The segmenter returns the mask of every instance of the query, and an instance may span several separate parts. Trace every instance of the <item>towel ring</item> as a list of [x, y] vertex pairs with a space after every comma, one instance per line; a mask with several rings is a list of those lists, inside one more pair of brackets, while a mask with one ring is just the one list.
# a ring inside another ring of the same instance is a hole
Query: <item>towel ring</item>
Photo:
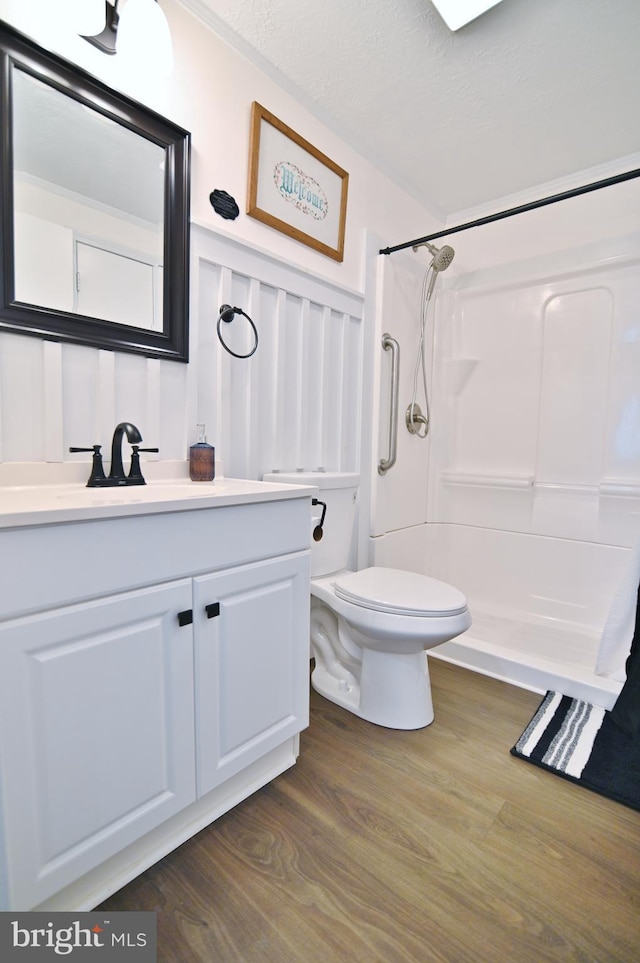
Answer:
[[[220, 308], [217, 324], [217, 334], [220, 341], [225, 350], [234, 357], [242, 359], [251, 357], [255, 352], [258, 346], [258, 335], [256, 327], [251, 318], [240, 308], [224, 304]], [[251, 350], [245, 354], [240, 354], [233, 351], [225, 342], [221, 333], [221, 322], [230, 323], [234, 318], [237, 313], [244, 316], [248, 321], [252, 329], [254, 338], [254, 344]]]

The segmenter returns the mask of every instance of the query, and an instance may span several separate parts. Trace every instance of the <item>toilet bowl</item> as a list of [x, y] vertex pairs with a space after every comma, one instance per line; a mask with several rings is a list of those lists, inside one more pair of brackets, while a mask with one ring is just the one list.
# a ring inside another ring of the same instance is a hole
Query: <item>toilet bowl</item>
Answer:
[[[279, 473], [264, 475], [264, 481], [312, 485], [319, 489], [319, 501], [327, 504], [321, 539], [311, 545], [311, 651], [316, 663], [311, 676], [312, 687], [321, 695], [366, 720], [392, 729], [418, 729], [430, 724], [434, 717], [426, 651], [459, 635], [470, 627], [471, 621], [465, 596], [451, 585], [418, 573], [376, 566], [356, 571], [346, 568], [355, 531], [358, 475], [325, 472]], [[315, 528], [321, 514], [312, 520]]]

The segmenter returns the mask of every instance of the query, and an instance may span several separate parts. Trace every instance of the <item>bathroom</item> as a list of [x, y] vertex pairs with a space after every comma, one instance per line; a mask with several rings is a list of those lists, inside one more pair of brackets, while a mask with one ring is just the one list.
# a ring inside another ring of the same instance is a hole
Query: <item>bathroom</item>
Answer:
[[[633, 309], [638, 197], [637, 179], [443, 239], [457, 249], [453, 266], [439, 277], [427, 324], [426, 346], [433, 417], [428, 440], [411, 437], [400, 423], [397, 465], [383, 477], [375, 469], [387, 446], [388, 357], [379, 344], [385, 331], [401, 344], [400, 415], [409, 402], [420, 317], [420, 289], [429, 258], [425, 249], [378, 256], [381, 247], [442, 230], [442, 223], [325, 127], [288, 93], [211, 30], [200, 30], [189, 4], [166, 1], [176, 59], [172, 77], [147, 90], [140, 75], [127, 76], [87, 44], [61, 33], [27, 5], [3, 2], [2, 17], [192, 132], [190, 364], [186, 365], [5, 334], [0, 365], [2, 418], [0, 474], [9, 481], [22, 464], [53, 478], [57, 472], [83, 472], [66, 450], [72, 445], [107, 444], [113, 425], [124, 418], [144, 427], [144, 442], [160, 451], [147, 456], [150, 473], [180, 472], [197, 423], [204, 422], [226, 475], [256, 479], [273, 469], [323, 468], [361, 473], [358, 564], [385, 564], [428, 573], [463, 588], [477, 614], [469, 642], [446, 645], [440, 654], [541, 691], [553, 678], [571, 678], [577, 695], [598, 691], [606, 702], [616, 693], [616, 682], [594, 674], [599, 634], [637, 531], [640, 461], [635, 414], [634, 358], [636, 331]], [[217, 187], [243, 202], [250, 110], [257, 89], [268, 106], [350, 171], [345, 261], [336, 263], [247, 216], [224, 222], [212, 209], [208, 196]], [[244, 306], [260, 325], [261, 349], [245, 362], [220, 352], [215, 331], [216, 311], [223, 302]], [[533, 192], [531, 200], [636, 167], [632, 156]], [[571, 330], [594, 303], [590, 335], [574, 346]], [[542, 335], [548, 302], [566, 330]], [[567, 386], [557, 365], [579, 364]], [[517, 206], [503, 197], [490, 211]], [[185, 94], [193, 88], [207, 92], [197, 100]], [[476, 564], [489, 553], [492, 567]]]
[[[538, 185], [517, 199], [496, 195], [495, 204], [445, 220], [404, 190], [322, 121], [269, 69], [235, 49], [216, 18], [197, 0], [162, 0], [173, 40], [174, 68], [171, 78], [147, 88], [141, 75], [129, 77], [82, 41], [64, 34], [27, 3], [1, 0], [0, 18], [188, 130], [192, 134], [189, 364], [2, 332], [0, 336], [0, 482], [7, 485], [84, 479], [88, 456], [68, 454], [69, 446], [108, 443], [115, 424], [126, 419], [141, 427], [145, 445], [160, 450], [144, 457], [147, 478], [184, 477], [186, 453], [203, 421], [216, 451], [219, 476], [256, 479], [275, 469], [317, 468], [360, 473], [359, 535], [352, 562], [402, 567], [439, 577], [465, 591], [475, 621], [470, 633], [434, 654], [543, 692], [550, 682], [611, 702], [620, 684], [595, 672], [600, 632], [638, 532], [640, 462], [636, 380], [638, 332], [638, 179], [444, 239], [457, 250], [451, 269], [439, 278], [427, 323], [427, 354], [432, 421], [428, 440], [405, 432], [402, 415], [410, 397], [420, 318], [420, 293], [429, 258], [424, 250], [380, 256], [380, 248], [640, 166], [635, 155]], [[234, 221], [222, 220], [209, 203], [212, 190], [225, 190], [244, 208], [252, 101], [259, 100], [350, 173], [344, 261], [336, 262], [243, 214]], [[221, 303], [243, 306], [259, 328], [260, 344], [254, 356], [240, 362], [220, 350], [215, 325]], [[400, 343], [402, 357], [397, 465], [383, 477], [376, 468], [386, 453], [390, 361], [380, 345], [386, 331]]]

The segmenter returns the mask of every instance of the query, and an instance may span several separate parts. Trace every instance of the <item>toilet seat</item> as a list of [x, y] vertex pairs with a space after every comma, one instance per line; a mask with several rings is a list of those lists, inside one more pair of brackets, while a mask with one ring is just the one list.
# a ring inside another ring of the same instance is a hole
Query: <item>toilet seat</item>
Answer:
[[338, 576], [332, 581], [336, 596], [346, 601], [368, 609], [398, 615], [439, 618], [460, 615], [468, 608], [464, 595], [452, 586], [433, 578], [416, 573], [381, 567], [374, 567]]

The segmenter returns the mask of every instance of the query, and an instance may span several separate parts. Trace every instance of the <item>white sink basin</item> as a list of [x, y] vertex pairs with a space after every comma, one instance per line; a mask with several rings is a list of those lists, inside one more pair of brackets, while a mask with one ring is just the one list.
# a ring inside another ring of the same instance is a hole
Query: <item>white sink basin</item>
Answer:
[[311, 490], [307, 487], [286, 485], [248, 480], [223, 478], [201, 484], [187, 480], [155, 481], [143, 486], [108, 488], [89, 488], [80, 484], [28, 486], [0, 486], [0, 527], [9, 527], [128, 515], [187, 510], [280, 499], [308, 495]]

